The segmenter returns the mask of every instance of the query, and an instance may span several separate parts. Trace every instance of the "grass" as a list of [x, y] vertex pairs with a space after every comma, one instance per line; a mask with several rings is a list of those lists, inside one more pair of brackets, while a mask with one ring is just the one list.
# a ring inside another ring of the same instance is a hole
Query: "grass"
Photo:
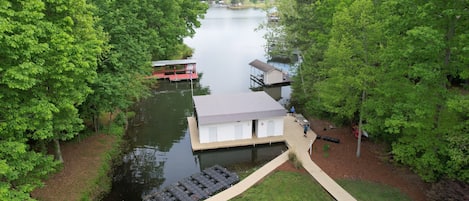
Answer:
[[[268, 200], [289, 201], [304, 200], [327, 201], [334, 200], [312, 177], [307, 174], [294, 172], [278, 171], [270, 175], [258, 184], [249, 189], [245, 192], [232, 200], [236, 201], [251, 200]], [[366, 181], [354, 180], [344, 180], [338, 180], [339, 184], [354, 197], [359, 201], [411, 201], [411, 199], [396, 188], [381, 184]]]
[[325, 190], [311, 177], [306, 174], [302, 173], [288, 172], [282, 171], [278, 171], [270, 175], [263, 181], [259, 184], [249, 189], [241, 195], [231, 200], [239, 201], [246, 200], [269, 200], [271, 201], [278, 200], [276, 201], [301, 200], [330, 201], [333, 200]]
[[329, 153], [330, 145], [328, 144], [324, 144], [323, 149], [325, 159], [326, 158], [330, 157], [329, 156]]
[[387, 185], [366, 181], [354, 180], [338, 180], [337, 182], [346, 190], [355, 197], [358, 201], [410, 201], [412, 200], [398, 189]]
[[255, 164], [253, 168], [251, 164], [241, 164], [243, 163], [235, 164], [227, 167], [225, 167], [231, 171], [236, 172], [236, 173], [239, 177], [241, 180], [247, 177], [251, 174], [256, 171], [265, 164], [265, 162], [263, 163]]

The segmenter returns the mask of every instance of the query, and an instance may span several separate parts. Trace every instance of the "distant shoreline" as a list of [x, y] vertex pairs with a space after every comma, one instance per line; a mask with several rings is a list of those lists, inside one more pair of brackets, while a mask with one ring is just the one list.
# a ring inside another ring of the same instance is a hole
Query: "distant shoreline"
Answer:
[[237, 6], [224, 4], [211, 4], [210, 6], [218, 7], [229, 8], [227, 9], [237, 10], [253, 8], [256, 9], [264, 9], [268, 7], [268, 5], [264, 3], [257, 3], [255, 4], [251, 3], [247, 3], [249, 4], [245, 4]]

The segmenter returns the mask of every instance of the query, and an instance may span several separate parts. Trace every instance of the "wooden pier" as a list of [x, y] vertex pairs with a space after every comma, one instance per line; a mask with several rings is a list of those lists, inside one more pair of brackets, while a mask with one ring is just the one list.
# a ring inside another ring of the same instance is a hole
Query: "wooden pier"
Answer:
[[312, 146], [317, 136], [310, 128], [307, 133], [307, 138], [303, 137], [303, 129], [300, 123], [296, 117], [291, 115], [285, 117], [284, 135], [286, 144], [290, 149], [271, 161], [235, 185], [207, 199], [207, 201], [229, 200], [241, 194], [248, 189], [256, 184], [268, 175], [278, 167], [288, 160], [288, 154], [293, 153], [297, 156], [306, 170], [335, 200], [342, 201], [356, 201], [356, 199], [346, 191], [330, 177], [317, 165], [311, 160], [309, 150]]

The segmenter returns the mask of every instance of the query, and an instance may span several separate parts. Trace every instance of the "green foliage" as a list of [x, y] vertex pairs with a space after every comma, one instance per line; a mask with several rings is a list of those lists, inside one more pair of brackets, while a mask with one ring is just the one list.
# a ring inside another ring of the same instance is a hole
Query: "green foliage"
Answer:
[[333, 113], [339, 121], [358, 121], [356, 114], [361, 112], [361, 108], [362, 104], [366, 104], [362, 98], [362, 93], [369, 91], [370, 86], [373, 85], [376, 79], [374, 75], [373, 69], [380, 52], [381, 28], [376, 18], [375, 10], [373, 2], [364, 0], [366, 1], [356, 1], [349, 6], [337, 11], [333, 18], [333, 26], [330, 33], [331, 36], [328, 48], [325, 52], [323, 65], [328, 67], [323, 70], [322, 75], [326, 78], [316, 83], [321, 107], [330, 113]]
[[[401, 14], [394, 14], [393, 18], [400, 21], [407, 20], [416, 24], [407, 28], [406, 35], [397, 40], [388, 48], [390, 52], [385, 55], [391, 59], [399, 49], [401, 58], [385, 61], [390, 65], [390, 70], [405, 76], [402, 83], [396, 85], [410, 93], [400, 94], [406, 98], [394, 102], [393, 117], [401, 116], [390, 121], [387, 128], [402, 135], [393, 145], [393, 152], [399, 161], [412, 167], [425, 179], [430, 181], [435, 180], [444, 175], [467, 181], [467, 159], [461, 158], [456, 155], [466, 153], [468, 151], [460, 148], [467, 146], [467, 132], [458, 131], [465, 119], [451, 108], [452, 99], [466, 99], [467, 95], [451, 92], [448, 77], [455, 76], [463, 79], [457, 66], [465, 60], [448, 59], [458, 57], [458, 44], [454, 43], [458, 36], [467, 35], [468, 30], [461, 27], [463, 23], [456, 23], [458, 10], [455, 6], [461, 2], [445, 3], [433, 1], [410, 5], [406, 2], [396, 1], [392, 8], [404, 3], [408, 7], [401, 10], [408, 10], [418, 9], [418, 14], [410, 16], [406, 19], [399, 19]], [[452, 12], [451, 17], [439, 18], [433, 17], [431, 13], [440, 13], [445, 16]], [[454, 137], [459, 138], [456, 146], [447, 140]], [[463, 159], [455, 163], [451, 162], [453, 158]], [[456, 34], [454, 30], [460, 30]], [[405, 65], [409, 68], [401, 68]], [[465, 113], [469, 112], [466, 107]]]
[[143, 78], [151, 73], [150, 62], [154, 60], [174, 58], [178, 56], [187, 56], [191, 50], [186, 46], [182, 45], [182, 39], [195, 33], [194, 29], [200, 25], [199, 20], [207, 10], [207, 5], [197, 1], [188, 0], [170, 1], [164, 1], [154, 0], [141, 2], [136, 0], [119, 0], [115, 1], [93, 0], [97, 8], [94, 13], [100, 18], [99, 25], [105, 32], [108, 40], [98, 66], [98, 77], [91, 86], [94, 92], [87, 99], [80, 109], [83, 117], [94, 120], [94, 127], [98, 127], [96, 120], [98, 115], [104, 112], [113, 112], [117, 110], [124, 110], [135, 102], [149, 95], [147, 80]]
[[447, 170], [448, 178], [459, 179], [463, 181], [469, 181], [469, 136], [467, 135], [469, 132], [469, 113], [466, 111], [469, 111], [469, 97], [465, 96], [455, 95], [455, 97], [451, 99], [447, 102], [450, 112], [447, 113], [447, 115], [454, 118], [447, 118], [446, 125], [444, 126], [443, 135], [444, 142], [447, 144], [444, 151], [445, 151], [447, 161], [445, 163]]
[[[195, 33], [194, 28], [200, 26], [199, 18], [205, 13], [207, 6], [199, 1], [188, 0], [168, 1], [116, 1], [94, 0], [92, 5], [84, 0], [33, 0], [29, 1], [0, 1], [0, 166], [0, 200], [30, 200], [29, 193], [41, 184], [40, 180], [58, 166], [51, 157], [44, 155], [44, 145], [53, 141], [73, 139], [83, 128], [83, 118], [96, 120], [100, 113], [122, 110], [146, 95], [146, 84], [143, 77], [150, 73], [150, 59], [168, 58], [188, 48], [181, 47], [182, 39]], [[61, 158], [59, 149], [57, 158]]]
[[36, 187], [41, 185], [40, 179], [46, 177], [58, 164], [50, 157], [31, 149], [31, 145], [44, 144], [55, 139], [71, 139], [82, 129], [82, 121], [79, 117], [77, 108], [91, 91], [88, 85], [96, 76], [96, 63], [102, 41], [98, 36], [98, 31], [94, 29], [94, 19], [90, 10], [92, 8], [84, 0], [70, 1], [34, 1], [3, 1], [0, 5], [0, 17], [1, 21], [0, 36], [0, 86], [0, 125], [1, 191], [0, 200], [29, 200], [29, 193]]
[[0, 183], [0, 200], [30, 200], [29, 193], [35, 188], [42, 185], [40, 178], [41, 179], [46, 177], [48, 173], [53, 172], [58, 163], [53, 161], [53, 158], [49, 156], [45, 156], [41, 153], [37, 153], [28, 149], [26, 144], [18, 142], [10, 142], [0, 141], [0, 173], [2, 180]]
[[302, 168], [302, 164], [300, 160], [298, 158], [295, 153], [291, 152], [288, 155], [289, 161], [291, 161], [293, 163], [294, 167], [298, 169], [301, 168]]
[[329, 156], [330, 145], [328, 144], [324, 144], [323, 147], [323, 156], [326, 158], [330, 157]]
[[367, 123], [362, 126], [373, 137], [384, 139], [391, 144], [396, 160], [411, 167], [425, 179], [429, 181], [436, 180], [444, 176], [468, 182], [468, 120], [469, 108], [463, 104], [468, 105], [467, 83], [469, 82], [468, 70], [467, 47], [469, 36], [469, 15], [465, 9], [469, 6], [469, 2], [463, 0], [449, 1], [414, 1], [396, 0], [382, 1], [360, 0], [312, 1], [284, 1], [279, 3], [280, 22], [289, 46], [294, 47], [301, 51], [302, 62], [296, 69], [297, 73], [292, 84], [293, 92], [292, 99], [296, 104], [303, 105], [306, 112], [321, 117], [326, 117], [340, 124], [355, 122], [361, 119]]

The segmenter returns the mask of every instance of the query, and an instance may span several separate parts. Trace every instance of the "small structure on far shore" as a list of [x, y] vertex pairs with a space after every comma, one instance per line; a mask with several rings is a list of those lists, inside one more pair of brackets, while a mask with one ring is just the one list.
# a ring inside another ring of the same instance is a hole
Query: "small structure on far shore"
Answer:
[[289, 76], [285, 73], [271, 65], [256, 59], [248, 64], [254, 68], [252, 68], [250, 78], [251, 76], [251, 88], [259, 87], [263, 87], [280, 86], [289, 85], [291, 81]]
[[286, 109], [263, 91], [252, 92], [232, 94], [195, 96], [193, 97], [194, 103], [195, 116], [188, 118], [192, 146], [194, 150], [211, 149], [225, 147], [253, 145], [264, 143], [280, 142], [284, 141], [283, 137], [284, 127], [284, 118], [286, 114]]

